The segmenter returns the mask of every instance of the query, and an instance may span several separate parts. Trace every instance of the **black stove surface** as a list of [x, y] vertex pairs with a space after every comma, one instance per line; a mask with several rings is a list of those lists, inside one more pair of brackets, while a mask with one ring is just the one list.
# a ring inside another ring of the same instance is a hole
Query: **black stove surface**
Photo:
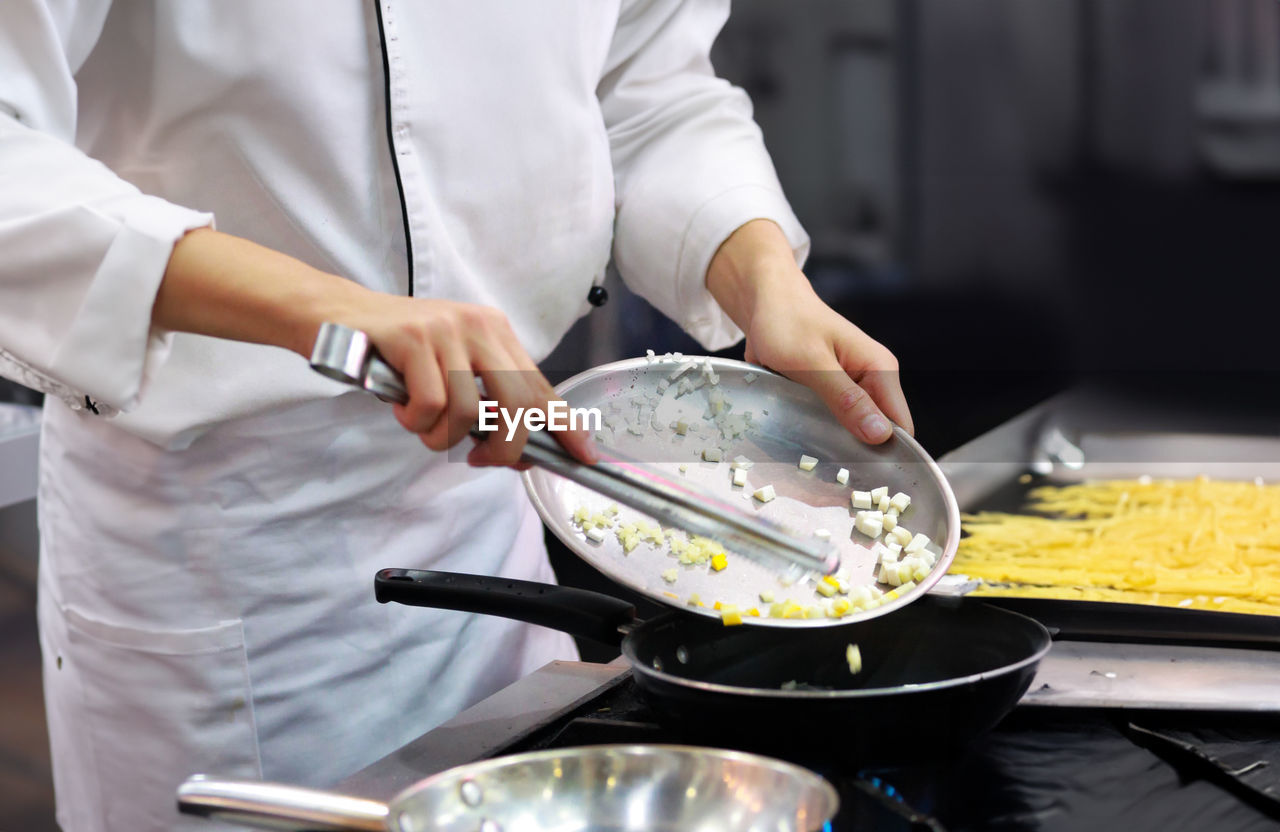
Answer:
[[[1123, 830], [1127, 832], [1198, 830], [1278, 830], [1280, 819], [1280, 720], [1199, 713], [1178, 715], [1110, 711], [1021, 708], [960, 755], [945, 759], [930, 758], [926, 751], [896, 762], [848, 759], [840, 740], [857, 726], [833, 724], [825, 735], [797, 737], [793, 746], [760, 748], [752, 740], [750, 724], [733, 736], [705, 737], [664, 726], [629, 678], [566, 716], [537, 730], [499, 752], [506, 753], [601, 743], [696, 743], [765, 753], [807, 766], [833, 782], [841, 796], [841, 810], [831, 827], [836, 830], [1044, 830]], [[921, 714], [922, 720], [945, 719], [946, 714]]]

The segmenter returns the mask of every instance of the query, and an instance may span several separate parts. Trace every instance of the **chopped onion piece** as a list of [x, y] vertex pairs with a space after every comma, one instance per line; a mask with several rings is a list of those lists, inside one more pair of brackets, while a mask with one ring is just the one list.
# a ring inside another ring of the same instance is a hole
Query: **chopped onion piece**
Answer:
[[855, 529], [868, 537], [875, 538], [879, 536], [883, 530], [881, 521], [870, 517], [865, 514], [856, 518], [855, 525]]
[[850, 673], [856, 675], [862, 670], [862, 658], [858, 645], [853, 644], [849, 644], [846, 649], [846, 659]]
[[908, 543], [904, 544], [904, 550], [908, 553], [913, 553], [923, 549], [927, 546], [930, 541], [929, 537], [921, 533], [917, 533], [910, 539]]
[[670, 382], [674, 382], [682, 376], [686, 372], [693, 367], [693, 362], [683, 363], [667, 376]]

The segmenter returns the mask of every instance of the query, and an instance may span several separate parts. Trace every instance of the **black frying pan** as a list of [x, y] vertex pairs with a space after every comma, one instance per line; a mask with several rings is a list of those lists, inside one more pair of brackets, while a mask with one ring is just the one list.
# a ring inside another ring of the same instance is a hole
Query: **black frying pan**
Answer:
[[[601, 593], [538, 583], [464, 574], [384, 568], [374, 578], [377, 601], [499, 615], [619, 646], [631, 665], [636, 684], [662, 719], [678, 725], [690, 738], [767, 749], [804, 747], [878, 762], [957, 750], [995, 725], [1025, 693], [1051, 643], [1048, 631], [1035, 620], [970, 599], [928, 597], [886, 616], [843, 626], [799, 631], [729, 626], [673, 611], [646, 621], [637, 620], [633, 604]], [[864, 663], [860, 674], [850, 674], [845, 647], [857, 643]]]

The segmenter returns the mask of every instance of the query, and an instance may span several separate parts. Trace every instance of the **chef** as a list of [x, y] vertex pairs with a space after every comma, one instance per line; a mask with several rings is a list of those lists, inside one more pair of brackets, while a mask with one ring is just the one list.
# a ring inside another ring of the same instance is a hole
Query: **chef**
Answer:
[[[549, 660], [574, 656], [566, 636], [509, 621], [373, 603], [370, 577], [388, 563], [552, 581], [539, 524], [512, 468], [526, 434], [449, 455], [477, 414], [476, 376], [504, 406], [544, 406], [554, 395], [535, 367], [589, 303], [611, 259], [626, 282], [711, 350], [747, 337], [747, 356], [812, 384], [851, 431], [873, 443], [910, 421], [890, 353], [819, 301], [799, 270], [808, 241], [784, 199], [743, 93], [715, 77], [707, 55], [729, 6], [719, 0], [545, 0], [540, 3], [254, 0], [4, 0], [0, 15], [0, 373], [48, 393], [41, 450], [39, 619], [59, 821], [66, 832], [179, 829], [173, 791], [193, 771], [329, 785]], [[359, 327], [407, 378], [411, 402], [395, 409], [311, 373], [303, 359], [323, 320]], [[586, 434], [559, 433], [563, 445], [584, 461], [595, 454]]]

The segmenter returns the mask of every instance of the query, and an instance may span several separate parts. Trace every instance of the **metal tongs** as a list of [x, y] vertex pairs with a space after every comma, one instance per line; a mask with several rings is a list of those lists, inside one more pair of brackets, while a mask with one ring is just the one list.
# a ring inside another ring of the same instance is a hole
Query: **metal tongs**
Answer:
[[[838, 551], [828, 543], [798, 539], [786, 529], [750, 515], [716, 497], [665, 478], [636, 461], [601, 453], [598, 465], [587, 465], [570, 456], [548, 432], [532, 431], [523, 450], [522, 461], [554, 473], [629, 506], [670, 525], [716, 540], [730, 551], [774, 567], [783, 562], [791, 568], [832, 575], [840, 565]], [[409, 400], [402, 376], [381, 358], [364, 332], [327, 322], [320, 328], [310, 360], [311, 368], [329, 378], [366, 390], [382, 400], [402, 404]], [[471, 437], [485, 442], [487, 434], [472, 428]]]

